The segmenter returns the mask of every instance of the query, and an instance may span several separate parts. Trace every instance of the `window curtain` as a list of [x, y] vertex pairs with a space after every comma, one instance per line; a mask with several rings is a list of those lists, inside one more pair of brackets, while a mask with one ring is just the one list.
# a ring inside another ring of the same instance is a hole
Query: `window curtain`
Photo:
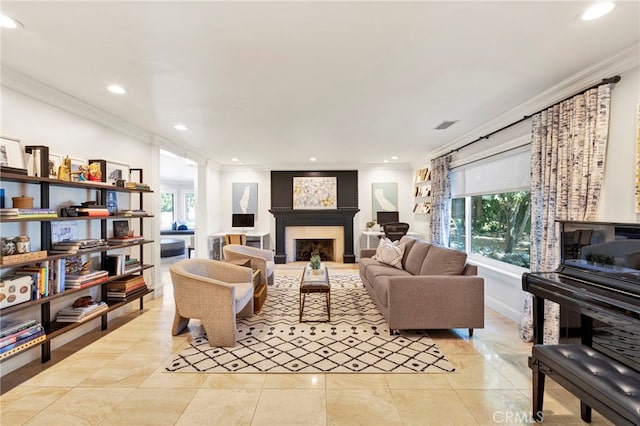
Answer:
[[[553, 271], [559, 266], [561, 259], [559, 227], [555, 220], [589, 221], [595, 218], [603, 180], [610, 114], [610, 85], [601, 85], [532, 116], [531, 182], [531, 271]], [[557, 343], [559, 332], [559, 306], [553, 302], [545, 301], [545, 324], [544, 343]], [[521, 338], [525, 341], [533, 341], [532, 295], [527, 292], [521, 325]]]
[[451, 209], [451, 185], [449, 177], [450, 160], [450, 156], [445, 156], [431, 160], [432, 175], [431, 192], [431, 208], [430, 223], [432, 243], [441, 246], [448, 246], [449, 240]]

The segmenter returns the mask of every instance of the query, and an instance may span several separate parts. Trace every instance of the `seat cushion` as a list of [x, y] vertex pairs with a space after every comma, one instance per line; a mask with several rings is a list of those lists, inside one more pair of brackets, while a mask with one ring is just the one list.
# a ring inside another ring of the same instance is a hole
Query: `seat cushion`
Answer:
[[235, 312], [237, 313], [241, 311], [253, 297], [254, 287], [252, 281], [247, 283], [237, 283], [233, 284], [235, 288]]
[[461, 275], [466, 263], [467, 254], [464, 252], [434, 245], [429, 250], [420, 269], [420, 275]]
[[266, 261], [266, 266], [267, 276], [269, 276], [273, 275], [275, 268], [275, 262], [273, 261]]
[[389, 265], [379, 263], [378, 265], [371, 265], [366, 268], [365, 275], [366, 279], [372, 286], [376, 287], [378, 284], [378, 280], [380, 277], [399, 276], [408, 276], [412, 274], [404, 270], [389, 266]]

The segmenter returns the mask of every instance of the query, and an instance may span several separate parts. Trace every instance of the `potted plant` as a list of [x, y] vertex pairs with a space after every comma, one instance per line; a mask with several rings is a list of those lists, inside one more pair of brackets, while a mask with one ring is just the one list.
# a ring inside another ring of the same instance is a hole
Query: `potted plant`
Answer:
[[374, 221], [368, 221], [365, 226], [366, 226], [367, 231], [368, 230], [372, 230], [370, 229], [377, 223]]
[[319, 254], [313, 254], [310, 258], [310, 266], [312, 270], [312, 274], [317, 275], [320, 273], [321, 263], [321, 258]]
[[595, 263], [596, 259], [596, 255], [593, 253], [589, 253], [585, 256], [588, 264], [592, 265]]

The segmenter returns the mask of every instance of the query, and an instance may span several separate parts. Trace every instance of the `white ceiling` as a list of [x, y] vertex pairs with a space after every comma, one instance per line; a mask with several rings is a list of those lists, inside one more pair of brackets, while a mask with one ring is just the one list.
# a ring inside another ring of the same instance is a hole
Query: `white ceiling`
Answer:
[[[195, 158], [208, 158], [226, 168], [234, 157], [246, 164], [270, 168], [294, 168], [317, 156], [317, 168], [380, 165], [385, 159], [408, 166], [426, 159], [426, 154], [494, 118], [595, 63], [640, 41], [640, 10], [638, 1], [619, 2], [613, 12], [600, 20], [586, 23], [575, 19], [589, 2], [577, 1], [317, 2], [109, 1], [1, 1], [1, 11], [23, 22], [23, 31], [2, 30], [2, 64], [182, 146]], [[129, 90], [125, 96], [112, 95], [104, 88], [115, 81]], [[444, 120], [460, 120], [448, 130], [433, 129]], [[171, 127], [180, 121], [191, 129], [182, 133]]]

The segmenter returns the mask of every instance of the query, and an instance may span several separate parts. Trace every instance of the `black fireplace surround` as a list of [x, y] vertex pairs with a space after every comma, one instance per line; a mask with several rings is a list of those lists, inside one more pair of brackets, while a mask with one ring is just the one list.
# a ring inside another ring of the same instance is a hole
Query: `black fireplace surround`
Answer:
[[[286, 226], [342, 226], [344, 235], [344, 252], [342, 262], [347, 263], [356, 263], [356, 257], [354, 253], [353, 222], [355, 214], [359, 212], [358, 205], [358, 178], [357, 171], [341, 170], [337, 171], [271, 171], [271, 207], [270, 211], [274, 216], [276, 221], [275, 262], [279, 264], [286, 264]], [[337, 209], [307, 210], [293, 209], [293, 177], [337, 177]], [[335, 253], [336, 260], [339, 260], [340, 253]]]

